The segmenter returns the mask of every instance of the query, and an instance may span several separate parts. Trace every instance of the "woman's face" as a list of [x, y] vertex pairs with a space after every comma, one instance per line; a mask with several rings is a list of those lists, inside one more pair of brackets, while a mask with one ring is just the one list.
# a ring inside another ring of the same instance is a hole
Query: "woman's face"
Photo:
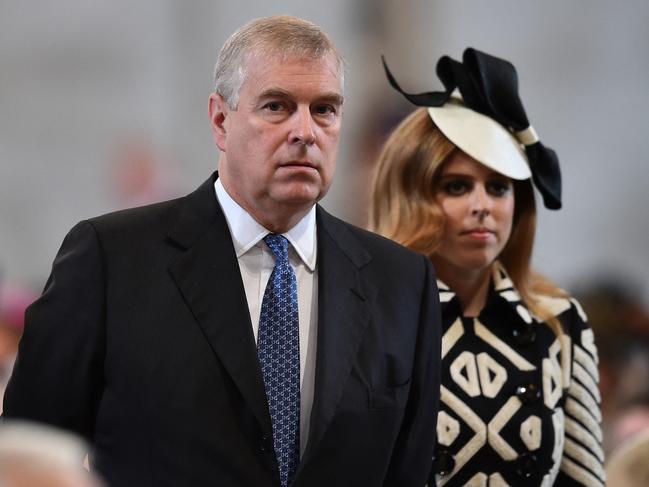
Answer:
[[460, 150], [456, 150], [440, 168], [441, 173], [435, 188], [436, 200], [443, 212], [446, 223], [441, 244], [433, 259], [441, 265], [466, 271], [481, 270], [491, 265], [501, 252], [508, 240], [511, 233], [514, 210], [514, 194], [512, 180], [486, 167]]

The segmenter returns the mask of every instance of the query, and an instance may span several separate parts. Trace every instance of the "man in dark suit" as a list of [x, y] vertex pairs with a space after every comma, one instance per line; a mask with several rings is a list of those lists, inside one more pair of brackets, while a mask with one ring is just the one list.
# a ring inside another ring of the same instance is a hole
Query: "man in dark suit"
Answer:
[[112, 486], [355, 486], [424, 486], [430, 469], [439, 394], [439, 307], [433, 270], [427, 258], [340, 221], [315, 204], [329, 188], [334, 172], [342, 109], [342, 60], [326, 35], [316, 25], [291, 17], [271, 17], [251, 22], [234, 33], [222, 48], [215, 72], [216, 88], [208, 103], [214, 140], [221, 151], [218, 171], [191, 195], [169, 202], [114, 213], [79, 223], [66, 237], [41, 298], [28, 311], [25, 332], [4, 404], [6, 417], [30, 418], [76, 431], [93, 442], [92, 465]]

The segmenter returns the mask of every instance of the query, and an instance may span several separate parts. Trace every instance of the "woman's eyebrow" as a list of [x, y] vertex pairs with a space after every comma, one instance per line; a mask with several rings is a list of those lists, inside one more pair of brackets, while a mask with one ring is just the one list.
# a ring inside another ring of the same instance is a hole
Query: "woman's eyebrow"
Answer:
[[472, 177], [471, 175], [465, 173], [453, 172], [449, 172], [441, 175], [440, 178], [442, 179], [454, 177], [457, 178], [464, 178], [468, 179]]

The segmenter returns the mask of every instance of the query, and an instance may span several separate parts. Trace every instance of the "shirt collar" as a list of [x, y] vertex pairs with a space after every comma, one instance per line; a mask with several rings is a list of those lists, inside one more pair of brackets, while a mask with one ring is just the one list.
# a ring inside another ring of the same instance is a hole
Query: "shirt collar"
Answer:
[[[222, 185], [221, 181], [218, 177], [214, 184], [217, 200], [223, 211], [231, 234], [237, 259], [244, 254], [271, 232], [264, 227], [258, 222], [230, 196]], [[293, 227], [283, 234], [290, 243], [295, 251], [310, 271], [315, 271], [317, 256], [316, 221], [315, 204], [304, 217]]]

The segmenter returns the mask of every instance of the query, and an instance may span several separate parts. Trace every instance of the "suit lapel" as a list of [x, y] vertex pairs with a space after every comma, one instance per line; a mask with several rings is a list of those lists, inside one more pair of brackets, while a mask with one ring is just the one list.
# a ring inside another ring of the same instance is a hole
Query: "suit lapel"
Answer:
[[327, 214], [322, 208], [318, 207], [318, 274], [319, 278], [318, 327], [314, 400], [311, 417], [309, 438], [304, 460], [308, 460], [309, 453], [313, 451], [324, 434], [337, 408], [344, 386], [353, 366], [365, 330], [370, 320], [368, 301], [372, 300], [375, 292], [372, 285], [363, 281], [358, 270], [368, 262], [371, 258], [342, 222]]
[[257, 419], [264, 433], [270, 435], [271, 425], [260, 367], [258, 361], [247, 302], [238, 264], [225, 218], [216, 200], [213, 186], [214, 176], [186, 198], [185, 205], [168, 238], [186, 251], [170, 266], [169, 270], [203, 332], [205, 337], [234, 382]]
[[[264, 433], [270, 435], [272, 429], [244, 288], [226, 220], [215, 198], [213, 184], [215, 174], [196, 191], [187, 197], [168, 239], [184, 251], [168, 268], [210, 345], [236, 385], [258, 421]], [[365, 330], [370, 320], [369, 304], [375, 297], [374, 285], [363, 280], [358, 270], [372, 259], [345, 225], [318, 207], [317, 212], [318, 256], [318, 337], [314, 400], [311, 417], [309, 439], [303, 462], [308, 460], [310, 452], [314, 451], [330, 424], [353, 366]]]

